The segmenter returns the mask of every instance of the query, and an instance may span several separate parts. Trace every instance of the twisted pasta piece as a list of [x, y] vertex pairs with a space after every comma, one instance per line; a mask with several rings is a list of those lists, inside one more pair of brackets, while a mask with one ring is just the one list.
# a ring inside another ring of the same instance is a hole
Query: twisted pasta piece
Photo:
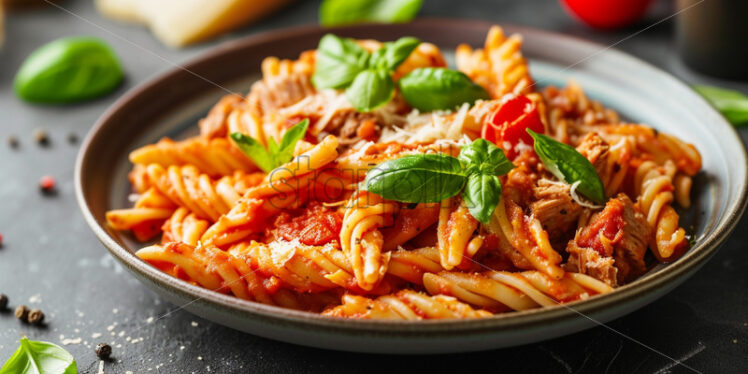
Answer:
[[545, 88], [542, 93], [546, 103], [542, 111], [550, 134], [560, 141], [567, 143], [573, 142], [575, 136], [597, 130], [580, 127], [604, 124], [618, 124], [620, 120], [616, 112], [603, 106], [597, 101], [588, 99], [581, 86], [572, 79], [567, 86], [562, 89], [552, 86]]
[[464, 201], [460, 198], [449, 198], [442, 201], [439, 216], [439, 220], [437, 228], [438, 242], [441, 264], [445, 269], [450, 270], [454, 267], [460, 265], [463, 261], [463, 256], [470, 258], [476, 253], [483, 243], [483, 239], [479, 236], [473, 237], [473, 233], [478, 227], [478, 222], [470, 213]]
[[246, 102], [242, 96], [234, 94], [230, 94], [222, 97], [211, 109], [205, 118], [199, 120], [198, 124], [201, 136], [208, 139], [224, 137], [228, 135], [227, 126], [227, 121], [230, 114], [237, 109], [246, 106]]
[[493, 311], [524, 310], [540, 307], [551, 306], [561, 303], [584, 299], [593, 295], [612, 291], [611, 287], [591, 277], [578, 273], [565, 273], [562, 278], [556, 279], [537, 271], [514, 272], [496, 271], [481, 273], [445, 272], [435, 273], [426, 273], [423, 280], [424, 286], [430, 294], [447, 294], [467, 303]]
[[181, 207], [174, 211], [170, 218], [166, 221], [162, 227], [163, 234], [161, 242], [164, 244], [172, 242], [181, 242], [193, 246], [197, 246], [200, 238], [209, 226], [209, 222], [198, 218], [194, 213], [190, 213], [188, 209]]
[[[226, 213], [219, 217], [217, 221], [206, 231], [200, 240], [207, 245], [224, 246], [243, 239], [252, 234], [261, 231], [266, 224], [264, 220], [284, 209], [301, 206], [311, 197], [318, 196], [330, 196], [327, 189], [338, 187], [330, 183], [331, 175], [318, 171], [331, 162], [337, 157], [337, 138], [330, 136], [309, 150], [297, 156], [293, 160], [269, 173], [263, 183], [246, 191], [245, 195]], [[321, 183], [315, 182], [318, 176], [322, 176]]]
[[138, 198], [133, 208], [119, 209], [111, 210], [107, 211], [105, 217], [109, 226], [117, 230], [131, 230], [138, 241], [146, 241], [157, 235], [163, 222], [172, 215], [176, 207], [169, 199], [164, 196], [154, 187], [150, 187], [143, 193]]
[[646, 216], [647, 221], [651, 227], [655, 229], [655, 242], [653, 246], [653, 253], [662, 261], [668, 261], [673, 260], [680, 256], [689, 246], [688, 240], [684, 229], [679, 227], [678, 223], [679, 217], [671, 205], [674, 198], [672, 191], [674, 190], [672, 179], [676, 172], [676, 167], [672, 161], [668, 160], [662, 167], [658, 166], [652, 161], [645, 161], [636, 169], [634, 180], [635, 191], [638, 197], [636, 205]]
[[395, 319], [412, 320], [458, 318], [479, 318], [493, 315], [485, 310], [476, 310], [464, 303], [459, 302], [455, 298], [441, 295], [431, 296], [410, 290], [402, 290], [392, 295], [381, 296], [376, 299], [370, 299], [365, 297], [347, 294], [342, 297], [342, 305], [326, 310], [322, 314], [334, 317], [345, 317], [369, 319]]
[[521, 36], [515, 34], [507, 38], [499, 26], [492, 26], [487, 35], [484, 48], [475, 50], [463, 43], [457, 47], [455, 57], [458, 69], [466, 74], [475, 82], [484, 87], [493, 99], [498, 99], [509, 93], [516, 94], [525, 94], [530, 92], [534, 84], [529, 72], [527, 60], [523, 57], [521, 52], [522, 40]]
[[361, 191], [353, 195], [346, 208], [340, 235], [340, 241], [342, 249], [351, 263], [359, 286], [365, 290], [370, 290], [384, 277], [390, 257], [389, 253], [382, 253], [384, 242], [383, 234], [378, 230], [387, 224], [387, 220], [390, 220], [398, 208], [398, 204], [386, 201], [377, 195], [365, 191]]
[[214, 177], [232, 174], [236, 171], [250, 172], [257, 169], [246, 156], [227, 139], [223, 138], [207, 139], [200, 137], [194, 137], [185, 140], [176, 142], [167, 138], [162, 139], [157, 143], [144, 146], [131, 152], [129, 158], [132, 163], [146, 165], [155, 163], [165, 167], [173, 165], [179, 166], [188, 164], [193, 165], [201, 172]]
[[184, 243], [173, 242], [162, 246], [151, 246], [140, 249], [135, 255], [152, 264], [163, 271], [181, 279], [194, 283], [208, 289], [224, 293], [230, 293], [239, 298], [271, 305], [277, 305], [289, 308], [302, 310], [319, 311], [325, 307], [338, 301], [331, 294], [299, 294], [286, 289], [280, 288], [278, 284], [268, 280], [254, 270], [243, 260], [217, 248], [202, 246], [194, 247]]
[[225, 176], [218, 180], [211, 179], [207, 174], [203, 174], [193, 165], [176, 166], [172, 165], [166, 169], [158, 164], [151, 164], [146, 168], [149, 178], [158, 190], [177, 205], [187, 208], [200, 218], [216, 221], [221, 215], [227, 213], [250, 187], [260, 184], [264, 177], [264, 173], [258, 173], [246, 174], [242, 172], [236, 172], [230, 176]]
[[393, 80], [397, 81], [398, 80], [412, 71], [418, 68], [435, 67], [447, 67], [446, 61], [439, 48], [433, 44], [424, 42], [419, 44], [418, 46], [395, 71], [393, 75]]
[[[564, 271], [559, 265], [562, 259], [560, 255], [551, 247], [547, 234], [539, 220], [533, 217], [526, 217], [519, 206], [504, 195], [500, 200], [492, 218], [487, 227], [490, 232], [499, 237], [500, 241], [505, 241], [515, 250], [534, 268], [556, 279], [564, 277]], [[516, 256], [509, 256], [517, 267], [524, 268], [525, 263], [515, 260]]]

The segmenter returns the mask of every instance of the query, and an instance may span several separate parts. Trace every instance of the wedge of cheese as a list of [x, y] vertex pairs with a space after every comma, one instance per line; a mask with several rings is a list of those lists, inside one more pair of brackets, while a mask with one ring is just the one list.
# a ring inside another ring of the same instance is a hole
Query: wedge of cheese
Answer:
[[291, 1], [292, 0], [96, 0], [97, 7], [101, 13], [111, 18], [122, 21], [142, 24], [150, 28], [157, 38], [169, 46], [178, 47], [210, 38], [243, 25], [257, 20], [265, 16]]

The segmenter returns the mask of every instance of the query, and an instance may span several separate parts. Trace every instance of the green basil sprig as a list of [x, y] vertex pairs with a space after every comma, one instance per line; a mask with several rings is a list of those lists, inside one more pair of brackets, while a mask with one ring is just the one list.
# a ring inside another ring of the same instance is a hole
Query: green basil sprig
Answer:
[[324, 0], [321, 5], [319, 11], [319, 18], [322, 25], [327, 27], [367, 22], [390, 23], [402, 23], [411, 21], [416, 15], [422, 6], [422, 0]]
[[17, 95], [22, 99], [33, 102], [54, 103], [62, 103], [79, 101], [98, 97], [115, 89], [123, 79], [123, 74], [120, 62], [110, 47], [98, 39], [86, 37], [72, 37], [57, 40], [43, 46], [32, 53], [22, 65], [15, 77], [14, 88]]
[[576, 190], [582, 195], [596, 203], [603, 204], [606, 199], [603, 185], [601, 180], [594, 167], [590, 161], [570, 146], [544, 135], [536, 133], [528, 128], [527, 132], [531, 135], [534, 140], [534, 149], [541, 161], [550, 172], [560, 180], [571, 185], [578, 182]]
[[346, 89], [346, 96], [353, 107], [360, 112], [369, 112], [389, 102], [394, 94], [395, 84], [391, 77], [392, 73], [411, 53], [421, 43], [417, 38], [405, 37], [393, 42], [386, 43], [378, 50], [373, 55], [360, 46], [352, 39], [338, 37], [332, 34], [326, 34], [319, 42], [314, 74], [311, 80], [317, 88], [325, 88]]
[[748, 125], [748, 96], [738, 91], [709, 86], [700, 85], [696, 85], [692, 87], [701, 95], [705, 98], [718, 110], [722, 113], [729, 122], [735, 126], [743, 126]]
[[405, 100], [412, 106], [422, 111], [429, 111], [445, 109], [451, 110], [465, 103], [472, 103], [480, 99], [488, 99], [489, 95], [481, 86], [475, 83], [468, 77], [464, 73], [446, 68], [418, 68], [409, 73], [398, 82], [400, 90]]
[[485, 223], [489, 222], [501, 196], [502, 187], [498, 177], [510, 171], [514, 166], [504, 155], [503, 151], [486, 140], [480, 138], [461, 148], [458, 158], [443, 154], [423, 154], [409, 155], [382, 163], [368, 172], [363, 183], [363, 189], [379, 195], [387, 199], [410, 203], [434, 203], [458, 195], [462, 190], [462, 196], [468, 207], [471, 214], [479, 221]]
[[271, 137], [269, 137], [267, 150], [259, 141], [251, 137], [238, 132], [235, 132], [230, 135], [235, 144], [261, 169], [267, 173], [284, 164], [293, 158], [293, 152], [298, 141], [305, 137], [309, 124], [309, 119], [304, 119], [286, 131], [279, 144]]
[[55, 344], [41, 341], [33, 341], [24, 337], [20, 339], [20, 346], [4, 365], [0, 369], [0, 374], [77, 374], [77, 365], [73, 356], [64, 349]]

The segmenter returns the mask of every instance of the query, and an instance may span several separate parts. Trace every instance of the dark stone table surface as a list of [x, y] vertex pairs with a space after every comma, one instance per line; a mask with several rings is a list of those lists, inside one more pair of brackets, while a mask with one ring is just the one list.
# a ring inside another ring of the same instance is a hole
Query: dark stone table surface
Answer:
[[[638, 311], [610, 323], [611, 329], [599, 327], [566, 337], [515, 348], [468, 354], [408, 357], [342, 353], [290, 345], [244, 334], [188, 314], [154, 295], [123, 270], [96, 239], [84, 221], [74, 197], [73, 167], [78, 145], [67, 141], [70, 133], [82, 138], [102, 112], [126, 90], [227, 40], [257, 32], [316, 21], [317, 1], [300, 1], [267, 20], [214, 41], [182, 50], [167, 49], [140, 27], [114, 23], [98, 15], [90, 0], [59, 2], [78, 17], [51, 7], [9, 15], [6, 41], [0, 53], [0, 233], [4, 237], [0, 255], [0, 292], [8, 294], [12, 306], [22, 303], [45, 310], [49, 324], [43, 329], [20, 324], [10, 312], [0, 313], [0, 363], [12, 354], [21, 335], [62, 344], [75, 356], [80, 372], [97, 372], [99, 363], [91, 347], [102, 340], [114, 342], [114, 361], [104, 364], [105, 373], [304, 372], [399, 372], [465, 370], [474, 367], [494, 372], [571, 373], [656, 373], [681, 372], [748, 373], [748, 261], [748, 221], [743, 219], [731, 239], [701, 271], [670, 294]], [[99, 100], [71, 106], [34, 106], [19, 101], [12, 93], [12, 79], [21, 62], [35, 48], [60, 36], [95, 35], [110, 42], [122, 59], [128, 78], [116, 92]], [[499, 0], [426, 0], [421, 15], [469, 18], [524, 25], [573, 35], [610, 45], [674, 13], [672, 1], [659, 1], [642, 23], [627, 30], [603, 33], [584, 28], [565, 14], [556, 0]], [[678, 59], [673, 41], [673, 19], [666, 20], [614, 46], [654, 64], [690, 83], [712, 83], [748, 91], [748, 84], [712, 80], [689, 71]], [[42, 196], [37, 187], [40, 176], [47, 174], [57, 178], [59, 193], [55, 196]], [[32, 131], [44, 128], [50, 135], [51, 145], [45, 149], [34, 144]], [[12, 151], [5, 142], [11, 134], [20, 138], [20, 148]]]

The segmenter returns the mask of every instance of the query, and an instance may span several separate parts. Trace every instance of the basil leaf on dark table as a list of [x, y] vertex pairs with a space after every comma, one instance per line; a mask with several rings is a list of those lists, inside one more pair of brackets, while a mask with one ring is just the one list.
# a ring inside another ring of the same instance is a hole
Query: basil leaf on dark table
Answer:
[[99, 39], [86, 37], [70, 37], [56, 40], [43, 46], [32, 53], [21, 66], [14, 79], [14, 88], [17, 95], [26, 101], [45, 103], [65, 103], [85, 100], [95, 98], [110, 92], [116, 88], [123, 79], [123, 73], [120, 62], [110, 47]]
[[466, 179], [459, 160], [451, 156], [443, 154], [421, 154], [417, 155], [409, 155], [383, 163], [368, 172], [363, 184], [364, 189], [377, 194], [387, 199], [411, 203], [435, 203], [456, 195], [464, 186]]
[[317, 88], [343, 88], [352, 83], [358, 74], [366, 69], [371, 54], [353, 40], [346, 38], [341, 38], [332, 34], [327, 34], [320, 39], [317, 51], [315, 63], [315, 71], [312, 77], [312, 81]]
[[506, 157], [502, 149], [496, 147], [493, 143], [489, 142], [482, 138], [478, 138], [468, 145], [462, 147], [458, 158], [468, 169], [468, 173], [474, 172], [492, 175], [503, 175], [507, 173], [515, 167]]
[[539, 134], [527, 128], [527, 132], [531, 135], [534, 140], [534, 150], [542, 162], [549, 171], [560, 180], [565, 182], [571, 185], [575, 183], [579, 182], [576, 190], [589, 199], [597, 203], [604, 203], [606, 199], [603, 185], [598, 174], [589, 160], [578, 152], [573, 147], [553, 139], [545, 135]]
[[481, 174], [471, 174], [468, 178], [462, 196], [471, 214], [479, 221], [483, 223], [488, 223], [498, 204], [501, 196], [502, 187], [497, 175]]
[[383, 45], [383, 47], [373, 53], [369, 63], [370, 67], [378, 69], [385, 69], [393, 71], [404, 62], [421, 42], [417, 38], [409, 37], [403, 37], [394, 42], [388, 42]]
[[445, 68], [418, 68], [408, 74], [399, 81], [400, 91], [407, 102], [416, 109], [423, 111], [446, 110], [452, 110], [465, 103], [472, 103], [480, 99], [488, 99], [489, 95], [481, 86], [475, 83], [463, 73]]
[[0, 374], [77, 374], [77, 365], [73, 356], [64, 349], [52, 343], [37, 341], [33, 341], [24, 337], [20, 339], [20, 346], [10, 358], [5, 363], [0, 370]]
[[353, 82], [346, 91], [346, 96], [348, 100], [355, 109], [360, 112], [369, 112], [387, 103], [394, 96], [395, 85], [388, 70], [375, 70], [369, 69], [358, 74]]
[[741, 126], [748, 125], [748, 96], [738, 91], [709, 86], [699, 85], [695, 85], [693, 88], [723, 114], [728, 121], [735, 126]]
[[345, 25], [364, 22], [397, 23], [408, 22], [414, 18], [420, 9], [422, 4], [422, 0], [324, 0], [320, 6], [319, 15], [320, 23], [324, 26], [334, 26]]

